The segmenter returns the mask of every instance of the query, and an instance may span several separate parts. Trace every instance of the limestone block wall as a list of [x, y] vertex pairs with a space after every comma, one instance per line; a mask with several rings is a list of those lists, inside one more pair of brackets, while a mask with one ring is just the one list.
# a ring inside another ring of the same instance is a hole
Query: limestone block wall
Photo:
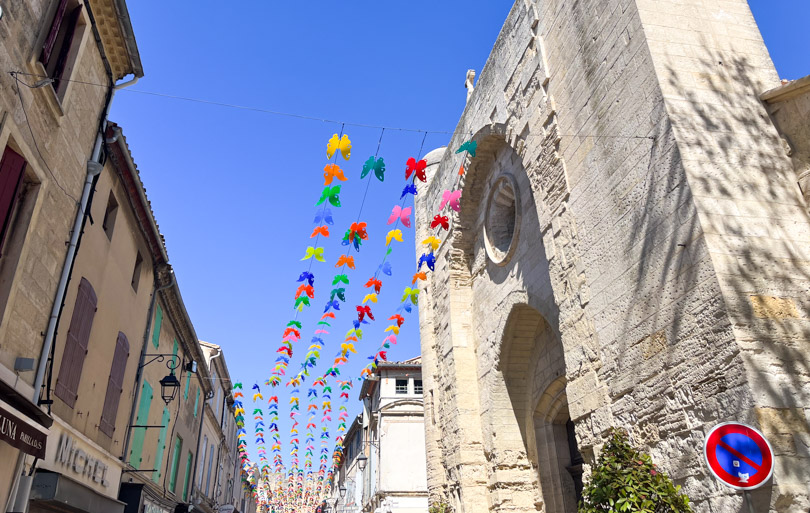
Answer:
[[[16, 357], [38, 358], [64, 259], [86, 171], [86, 163], [90, 156], [107, 92], [107, 88], [71, 83], [59, 108], [51, 85], [35, 89], [17, 85], [7, 71], [38, 73], [36, 63], [55, 3], [43, 0], [25, 0], [4, 5], [0, 36], [0, 148], [10, 145], [27, 160], [24, 210], [13, 227], [12, 238], [7, 240], [0, 263], [0, 363], [12, 369]], [[108, 79], [99, 51], [87, 25], [82, 34], [71, 79], [105, 85]], [[20, 76], [20, 80], [33, 85], [40, 77]], [[35, 373], [24, 373], [19, 378], [31, 384]]]
[[[775, 72], [744, 0], [712, 3], [628, 0], [516, 1], [446, 152], [431, 153], [428, 184], [421, 187], [416, 203], [417, 245], [428, 234], [444, 190], [452, 188], [462, 158], [453, 151], [471, 136], [480, 144], [462, 182], [462, 207], [438, 252], [437, 268], [420, 297], [429, 489], [433, 500], [447, 500], [459, 511], [539, 511], [570, 511], [571, 504], [549, 484], [544, 432], [568, 412], [586, 463], [593, 462], [610, 425], [628, 427], [634, 442], [647, 450], [687, 490], [697, 511], [738, 510], [742, 499], [707, 475], [701, 452], [706, 432], [719, 421], [738, 420], [757, 425], [780, 444], [774, 481], [754, 494], [758, 507], [779, 511], [807, 509], [807, 452], [802, 449], [807, 433], [808, 354], [804, 320], [808, 309], [799, 296], [807, 252], [802, 246], [808, 219], [798, 187], [788, 179], [792, 169], [758, 95], [775, 81]], [[517, 220], [511, 244], [499, 251], [488, 198], [496, 195], [503, 178], [513, 185]], [[540, 410], [557, 403], [558, 417]], [[557, 346], [564, 356], [553, 359]]]

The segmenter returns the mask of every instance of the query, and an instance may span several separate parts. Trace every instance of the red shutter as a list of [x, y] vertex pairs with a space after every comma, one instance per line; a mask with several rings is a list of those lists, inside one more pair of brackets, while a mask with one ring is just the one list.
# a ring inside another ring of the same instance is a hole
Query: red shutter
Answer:
[[87, 350], [90, 333], [97, 303], [97, 298], [91, 284], [83, 277], [78, 288], [76, 301], [69, 329], [67, 334], [65, 348], [60, 367], [55, 389], [55, 395], [63, 400], [68, 406], [73, 407], [77, 398], [78, 387]]
[[100, 430], [111, 438], [115, 428], [115, 424], [120, 397], [123, 389], [122, 387], [126, 368], [126, 364], [129, 354], [129, 344], [125, 335], [119, 331], [109, 377], [105, 400], [100, 421]]
[[7, 146], [0, 161], [0, 252], [2, 251], [2, 247], [5, 236], [8, 230], [14, 205], [21, 181], [26, 163], [22, 156], [21, 156]]
[[81, 11], [82, 6], [81, 4], [70, 13], [66, 30], [65, 36], [60, 48], [57, 62], [51, 77], [54, 79], [53, 88], [60, 94], [62, 90], [62, 84], [61, 79], [67, 64], [68, 55], [72, 46], [76, 28], [78, 23], [78, 19]]
[[46, 68], [48, 64], [54, 48], [65, 13], [67, 5], [67, 0], [60, 0], [47, 37], [43, 45], [43, 48], [40, 56], [40, 60]]

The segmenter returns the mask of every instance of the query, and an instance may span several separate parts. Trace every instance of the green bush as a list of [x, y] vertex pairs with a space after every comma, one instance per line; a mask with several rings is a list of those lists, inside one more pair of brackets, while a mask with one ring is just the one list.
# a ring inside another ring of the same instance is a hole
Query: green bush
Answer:
[[452, 513], [452, 507], [448, 504], [442, 501], [443, 502], [434, 502], [429, 508], [429, 513]]
[[624, 512], [655, 513], [691, 513], [688, 497], [680, 491], [681, 486], [675, 486], [667, 475], [657, 469], [649, 456], [634, 449], [629, 443], [627, 433], [623, 430], [615, 429], [604, 447], [589, 481], [583, 489], [583, 498], [578, 509], [580, 513]]

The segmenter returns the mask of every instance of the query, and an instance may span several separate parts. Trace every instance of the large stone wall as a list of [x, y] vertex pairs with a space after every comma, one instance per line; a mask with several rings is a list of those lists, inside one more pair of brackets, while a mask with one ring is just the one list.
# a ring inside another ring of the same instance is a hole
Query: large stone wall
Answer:
[[[461, 207], [437, 252], [437, 268], [420, 297], [429, 486], [432, 500], [446, 500], [461, 511], [550, 511], [572, 511], [565, 480], [551, 468], [562, 455], [554, 449], [560, 425], [570, 416], [585, 463], [592, 463], [610, 426], [623, 426], [690, 495], [696, 511], [737, 511], [742, 498], [708, 476], [701, 452], [706, 432], [719, 421], [738, 420], [760, 427], [775, 445], [777, 464], [772, 483], [753, 493], [758, 510], [807, 511], [808, 497], [808, 308], [801, 292], [807, 290], [809, 220], [789, 160], [758, 96], [779, 83], [746, 2], [619, 0], [519, 0], [513, 7], [449, 146], [453, 151], [430, 153], [429, 180], [417, 197], [417, 243], [427, 237], [443, 191], [454, 187], [461, 158], [454, 149], [471, 137], [478, 141], [478, 154], [466, 166]], [[499, 191], [505, 179], [514, 190], [516, 215], [513, 243], [501, 239], [510, 207], [489, 207], [489, 197], [510, 203]]]

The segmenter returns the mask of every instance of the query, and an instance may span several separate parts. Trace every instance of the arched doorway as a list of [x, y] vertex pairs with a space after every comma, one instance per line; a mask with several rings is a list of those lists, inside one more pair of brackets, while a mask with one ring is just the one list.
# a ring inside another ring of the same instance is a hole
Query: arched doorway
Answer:
[[[582, 489], [582, 457], [579, 452], [573, 423], [570, 418], [566, 393], [566, 373], [563, 348], [556, 333], [537, 310], [524, 304], [513, 308], [505, 329], [499, 368], [513, 415], [506, 416], [514, 421], [513, 430], [519, 431], [522, 447], [517, 447], [531, 464], [536, 497], [533, 510], [541, 510], [547, 513], [575, 513]], [[504, 437], [509, 439], [510, 426], [502, 424]]]

